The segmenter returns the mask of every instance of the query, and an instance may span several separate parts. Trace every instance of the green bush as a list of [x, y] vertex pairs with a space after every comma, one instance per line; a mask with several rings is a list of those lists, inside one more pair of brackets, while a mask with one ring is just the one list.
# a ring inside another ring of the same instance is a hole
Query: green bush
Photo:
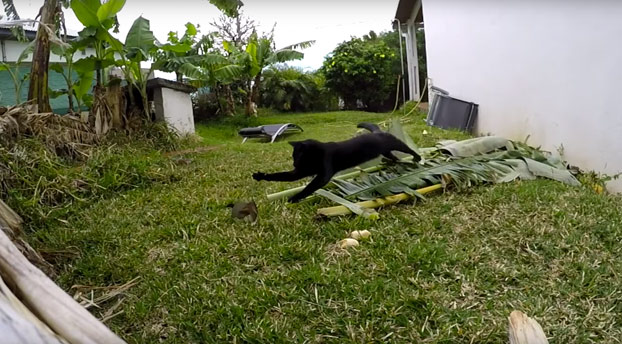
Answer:
[[394, 104], [395, 89], [398, 76], [394, 70], [396, 65], [399, 69], [399, 52], [387, 45], [384, 40], [371, 33], [364, 38], [354, 38], [339, 45], [325, 60], [321, 69], [326, 79], [326, 86], [342, 98], [346, 109], [356, 109], [360, 107], [369, 111], [385, 111], [391, 109]]
[[203, 91], [199, 91], [192, 95], [193, 113], [194, 118], [196, 121], [200, 121], [212, 119], [216, 118], [222, 115], [220, 108], [219, 99], [215, 92]]
[[285, 66], [275, 67], [270, 68], [263, 73], [263, 77], [261, 94], [262, 96], [260, 104], [262, 106], [285, 112], [324, 111], [335, 110], [338, 106], [337, 97], [331, 92], [324, 87], [324, 79], [322, 75], [318, 73], [305, 72], [298, 68]]

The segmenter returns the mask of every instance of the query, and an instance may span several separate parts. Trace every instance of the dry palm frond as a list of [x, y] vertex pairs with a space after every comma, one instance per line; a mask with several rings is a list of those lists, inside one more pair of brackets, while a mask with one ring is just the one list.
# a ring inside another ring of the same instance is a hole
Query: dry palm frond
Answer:
[[105, 135], [112, 127], [112, 117], [111, 113], [112, 111], [108, 103], [105, 92], [96, 89], [94, 93], [94, 98], [92, 106], [90, 112], [91, 117], [94, 121], [94, 130], [97, 135]]
[[19, 125], [17, 121], [13, 117], [9, 116], [0, 116], [0, 144], [7, 145], [15, 138], [19, 135]]
[[21, 137], [37, 137], [41, 139], [51, 151], [62, 152], [70, 156], [77, 156], [84, 155], [84, 148], [99, 142], [99, 136], [90, 128], [88, 124], [82, 122], [79, 117], [72, 115], [65, 115], [63, 116], [51, 113], [36, 113], [36, 106], [31, 102], [28, 102], [8, 108], [6, 112], [0, 116], [0, 144], [7, 146], [11, 145], [16, 140]]

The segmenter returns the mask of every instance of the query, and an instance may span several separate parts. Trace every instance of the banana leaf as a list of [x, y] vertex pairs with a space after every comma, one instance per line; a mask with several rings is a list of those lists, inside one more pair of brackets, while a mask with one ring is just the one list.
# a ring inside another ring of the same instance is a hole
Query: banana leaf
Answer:
[[[445, 187], [451, 185], [460, 190], [484, 183], [502, 183], [517, 180], [531, 180], [541, 177], [552, 179], [574, 186], [581, 184], [566, 168], [560, 154], [552, 154], [522, 143], [495, 136], [480, 137], [461, 141], [448, 140], [440, 142], [436, 147], [418, 148], [403, 129], [398, 121], [392, 121], [389, 131], [428, 158], [418, 163], [409, 163], [406, 158], [397, 163], [386, 164], [379, 158], [361, 167], [375, 165], [364, 172], [342, 174], [336, 177], [323, 191], [317, 192], [330, 199], [350, 208], [353, 200], [368, 200], [400, 194], [406, 194], [412, 197], [423, 197], [414, 190], [432, 185], [441, 184]], [[273, 194], [268, 199], [281, 198], [280, 194], [285, 194], [290, 191]], [[351, 210], [359, 214], [361, 209]]]
[[332, 193], [322, 189], [318, 189], [315, 193], [343, 206], [350, 210], [351, 212], [369, 219], [375, 220], [379, 217], [377, 212], [373, 209], [368, 208], [364, 208], [357, 204], [351, 202]]
[[439, 148], [444, 151], [455, 157], [468, 157], [488, 153], [502, 148], [513, 149], [510, 141], [504, 138], [495, 136], [487, 136], [483, 137], [479, 137], [455, 142], [441, 143]]
[[[414, 142], [410, 136], [406, 132], [403, 128], [399, 119], [393, 118], [389, 127], [388, 132], [399, 139], [403, 142], [410, 148], [419, 154], [421, 154], [418, 146]], [[399, 152], [395, 152], [398, 157], [408, 156], [408, 154], [403, 153]]]
[[341, 197], [351, 199], [368, 200], [400, 193], [412, 194], [413, 190], [429, 185], [440, 183], [444, 177], [459, 189], [462, 189], [485, 183], [496, 183], [509, 182], [517, 179], [526, 180], [532, 180], [539, 176], [559, 181], [573, 186], [580, 185], [578, 181], [569, 171], [523, 156], [524, 152], [515, 150], [513, 151], [501, 151], [465, 158], [433, 159], [429, 160], [422, 166], [414, 164], [399, 164], [387, 167], [383, 170], [362, 175], [357, 180], [333, 180], [332, 184], [336, 186], [336, 192]]
[[579, 186], [580, 182], [567, 170], [557, 168], [553, 166], [540, 162], [527, 158], [525, 158], [529, 171], [533, 173], [535, 176], [539, 176], [555, 180], [574, 186]]

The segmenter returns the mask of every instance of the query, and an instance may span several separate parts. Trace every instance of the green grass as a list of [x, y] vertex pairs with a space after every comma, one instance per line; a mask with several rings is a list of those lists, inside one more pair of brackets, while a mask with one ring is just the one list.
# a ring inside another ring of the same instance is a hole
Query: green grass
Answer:
[[[57, 255], [54, 262], [59, 270], [58, 283], [68, 292], [73, 284], [102, 286], [121, 284], [139, 276], [139, 283], [130, 289], [118, 310], [124, 311], [106, 323], [129, 343], [199, 343], [224, 342], [285, 343], [296, 342], [351, 343], [385, 342], [482, 343], [507, 343], [507, 315], [516, 308], [537, 319], [553, 343], [619, 343], [622, 333], [622, 268], [620, 239], [622, 234], [621, 198], [543, 180], [471, 188], [471, 192], [430, 195], [426, 202], [405, 203], [381, 210], [381, 219], [373, 223], [353, 216], [320, 221], [313, 216], [316, 208], [330, 204], [323, 200], [292, 205], [265, 201], [265, 195], [301, 184], [254, 182], [250, 176], [253, 171], [276, 171], [291, 168], [291, 147], [283, 140], [270, 145], [250, 141], [242, 145], [236, 133], [241, 126], [294, 121], [306, 130], [289, 139], [342, 140], [354, 135], [358, 121], [383, 121], [387, 115], [352, 112], [318, 114], [272, 115], [249, 121], [236, 119], [197, 125], [197, 132], [205, 139], [201, 144], [219, 147], [215, 150], [187, 155], [193, 161], [187, 165], [173, 165], [175, 178], [119, 191], [85, 205], [43, 229], [31, 228], [33, 246], [49, 251], [74, 250], [79, 256]], [[443, 138], [466, 138], [463, 134], [426, 127], [420, 117], [406, 127], [418, 144], [426, 147]], [[258, 226], [231, 219], [227, 202], [256, 199], [260, 218]], [[354, 229], [371, 230], [373, 239], [345, 252], [336, 248], [336, 243]], [[134, 154], [134, 160], [144, 162], [154, 153]], [[93, 312], [98, 316], [115, 303], [115, 299]], [[156, 171], [163, 166], [159, 163], [148, 166]]]

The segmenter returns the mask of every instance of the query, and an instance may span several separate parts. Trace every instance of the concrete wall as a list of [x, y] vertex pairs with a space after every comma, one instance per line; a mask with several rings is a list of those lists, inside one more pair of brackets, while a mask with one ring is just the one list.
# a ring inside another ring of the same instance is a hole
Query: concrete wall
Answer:
[[194, 134], [195, 130], [192, 105], [191, 99], [189, 94], [168, 88], [159, 88], [154, 91], [154, 100], [157, 120], [164, 121], [181, 135], [190, 134]]
[[[613, 174], [622, 171], [622, 105], [619, 99], [622, 80], [622, 46], [619, 42], [622, 32], [622, 1], [606, 0], [581, 1], [577, 0], [423, 0], [423, 7], [427, 52], [428, 74], [433, 84], [450, 92], [452, 96], [480, 104], [477, 128], [479, 133], [492, 133], [514, 139], [524, 139], [530, 134], [529, 143], [552, 151], [563, 144], [565, 156], [569, 162], [582, 168]], [[622, 191], [622, 180], [609, 185], [610, 190]]]

